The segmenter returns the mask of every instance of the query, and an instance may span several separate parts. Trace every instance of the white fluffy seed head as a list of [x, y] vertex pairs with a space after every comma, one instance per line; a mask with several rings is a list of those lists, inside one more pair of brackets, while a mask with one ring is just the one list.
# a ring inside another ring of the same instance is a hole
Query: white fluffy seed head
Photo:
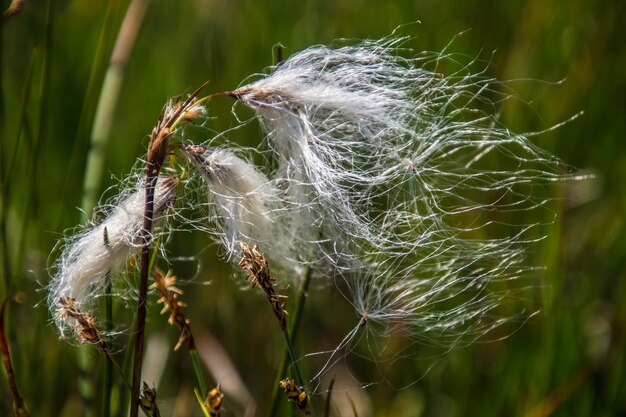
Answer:
[[334, 48], [316, 46], [293, 55], [267, 76], [233, 91], [233, 95], [256, 112], [266, 132], [278, 167], [269, 176], [275, 184], [287, 183], [288, 207], [311, 211], [319, 236], [305, 235], [304, 239], [318, 248], [344, 278], [358, 314], [382, 325], [384, 334], [402, 329], [422, 337], [448, 335], [485, 333], [503, 322], [495, 311], [505, 295], [513, 293], [534, 268], [525, 264], [526, 247], [545, 236], [543, 207], [549, 196], [537, 192], [537, 186], [567, 179], [559, 161], [533, 144], [527, 135], [514, 134], [498, 124], [493, 102], [486, 98], [485, 91], [498, 97], [494, 89], [503, 84], [470, 70], [471, 64], [445, 76], [432, 69], [454, 61], [446, 54], [432, 54], [409, 58], [399, 57], [397, 48], [405, 39], [387, 38]]
[[200, 173], [206, 183], [209, 194], [210, 216], [216, 227], [215, 231], [221, 240], [230, 259], [236, 259], [240, 253], [240, 242], [255, 244], [270, 253], [278, 249], [274, 240], [278, 232], [276, 218], [280, 205], [277, 192], [266, 177], [250, 163], [224, 149], [216, 149], [199, 145], [184, 145], [183, 152]]
[[[98, 296], [102, 295], [108, 273], [114, 279], [129, 257], [138, 251], [140, 234], [144, 217], [145, 195], [145, 183], [140, 182], [132, 193], [118, 202], [103, 221], [67, 239], [61, 254], [53, 266], [54, 274], [49, 285], [48, 304], [58, 326], [63, 334], [69, 325], [56, 312], [61, 299], [69, 298], [74, 300], [74, 307], [88, 314]], [[173, 204], [178, 180], [160, 176], [155, 190], [154, 207], [154, 219], [159, 220]]]

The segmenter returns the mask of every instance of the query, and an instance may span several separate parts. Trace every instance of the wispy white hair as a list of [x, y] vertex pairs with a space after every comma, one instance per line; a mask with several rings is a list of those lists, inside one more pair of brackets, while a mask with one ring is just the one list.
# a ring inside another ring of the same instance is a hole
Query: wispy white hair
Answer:
[[[272, 73], [231, 92], [238, 100], [254, 110], [265, 129], [278, 167], [269, 175], [273, 182], [287, 184], [286, 195], [299, 206], [319, 214], [319, 235], [314, 242], [336, 266], [350, 290], [352, 302], [362, 318], [383, 325], [383, 334], [402, 329], [426, 336], [429, 332], [456, 336], [467, 331], [487, 332], [502, 322], [494, 312], [502, 297], [534, 268], [524, 263], [527, 245], [544, 237], [541, 208], [547, 200], [537, 186], [566, 179], [559, 161], [530, 142], [529, 135], [515, 134], [500, 125], [494, 112], [495, 104], [486, 97], [486, 93], [504, 98], [493, 90], [502, 84], [466, 67], [445, 76], [437, 71], [438, 66], [455, 62], [446, 54], [427, 54], [411, 58], [401, 57], [399, 47], [406, 39], [387, 38], [338, 47], [315, 46], [298, 53], [276, 67]], [[487, 289], [502, 283], [498, 289]]]
[[[320, 248], [326, 246], [327, 242], [320, 238], [320, 230], [324, 228], [323, 215], [313, 205], [305, 204], [294, 198], [294, 190], [298, 190], [297, 195], [306, 193], [306, 185], [281, 178], [271, 180], [248, 159], [238, 156], [231, 150], [202, 145], [186, 144], [182, 149], [184, 154], [200, 174], [208, 192], [208, 209], [209, 227], [184, 218], [183, 221], [195, 228], [211, 233], [219, 239], [229, 260], [238, 260], [241, 256], [240, 242], [256, 245], [271, 261], [273, 266], [292, 278], [299, 278], [306, 265], [315, 264], [318, 270], [328, 269], [329, 264]], [[333, 241], [340, 241], [342, 237], [338, 236]]]
[[[130, 193], [124, 193], [117, 203], [112, 205], [110, 212], [104, 220], [67, 239], [61, 254], [53, 266], [54, 274], [49, 285], [48, 304], [60, 330], [64, 332], [68, 326], [63, 318], [54, 311], [60, 306], [60, 299], [73, 298], [75, 307], [83, 312], [89, 312], [98, 296], [102, 295], [108, 273], [113, 278], [131, 255], [137, 252], [140, 244], [139, 239], [144, 217], [145, 195], [145, 181], [140, 181]], [[154, 209], [155, 220], [159, 219], [174, 202], [177, 180], [172, 178], [160, 177], [155, 188]]]
[[234, 259], [239, 252], [240, 242], [256, 244], [266, 248], [271, 247], [276, 236], [276, 211], [279, 206], [278, 197], [276, 191], [265, 176], [251, 164], [228, 150], [212, 148], [200, 145], [184, 145], [183, 152], [200, 173], [208, 187], [210, 212], [209, 217], [215, 225], [215, 232], [219, 237], [230, 259]]

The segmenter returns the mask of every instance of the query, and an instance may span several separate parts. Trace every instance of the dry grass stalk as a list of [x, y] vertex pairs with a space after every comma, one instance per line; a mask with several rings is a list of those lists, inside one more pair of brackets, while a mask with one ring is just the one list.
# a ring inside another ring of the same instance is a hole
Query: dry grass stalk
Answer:
[[311, 415], [308, 406], [308, 401], [309, 397], [306, 391], [297, 386], [295, 382], [292, 378], [287, 378], [282, 380], [281, 380], [279, 384], [281, 389], [286, 393], [288, 400], [292, 401], [300, 411], [301, 410], [305, 415]]
[[141, 266], [137, 310], [137, 327], [135, 347], [133, 361], [133, 372], [130, 417], [137, 417], [143, 354], [146, 313], [146, 300], [148, 285], [149, 264], [150, 260], [149, 250], [151, 239], [154, 203], [154, 192], [159, 174], [169, 150], [169, 139], [178, 124], [185, 121], [192, 115], [202, 112], [201, 101], [197, 97], [206, 84], [200, 87], [183, 102], [177, 102], [172, 106], [166, 106], [162, 112], [151, 134], [147, 159], [147, 180], [144, 215], [141, 244]]
[[238, 265], [240, 269], [249, 271], [246, 280], [251, 278], [251, 284], [253, 289], [258, 283], [266, 294], [269, 301], [272, 307], [274, 314], [279, 322], [282, 331], [286, 329], [286, 317], [287, 313], [284, 307], [284, 301], [281, 300], [287, 297], [276, 294], [273, 284], [275, 280], [270, 274], [268, 262], [264, 255], [258, 251], [256, 245], [252, 246], [242, 242], [240, 244], [243, 252], [243, 256]]
[[95, 345], [109, 358], [111, 354], [108, 345], [100, 333], [95, 326], [95, 318], [89, 314], [81, 311], [75, 306], [75, 300], [72, 298], [64, 297], [59, 300], [58, 306], [61, 306], [55, 310], [61, 319], [72, 321], [73, 323], [74, 330], [80, 342], [86, 344], [91, 344]]
[[191, 331], [190, 320], [183, 314], [182, 310], [187, 307], [187, 304], [177, 298], [184, 293], [175, 286], [176, 279], [171, 270], [165, 274], [159, 268], [155, 268], [154, 275], [155, 282], [150, 287], [150, 289], [156, 289], [159, 295], [158, 303], [164, 304], [161, 314], [169, 313], [168, 323], [171, 325], [176, 325], [180, 331], [180, 337], [174, 349], [176, 351], [186, 342], [190, 350], [195, 348], [195, 342]]
[[17, 384], [16, 377], [11, 358], [11, 353], [5, 331], [5, 322], [6, 308], [8, 304], [12, 299], [19, 302], [23, 294], [19, 293], [15, 295], [5, 298], [0, 307], [0, 351], [4, 368], [7, 378], [8, 385], [11, 392], [13, 413], [15, 417], [29, 417], [30, 415], [27, 405], [21, 395]]

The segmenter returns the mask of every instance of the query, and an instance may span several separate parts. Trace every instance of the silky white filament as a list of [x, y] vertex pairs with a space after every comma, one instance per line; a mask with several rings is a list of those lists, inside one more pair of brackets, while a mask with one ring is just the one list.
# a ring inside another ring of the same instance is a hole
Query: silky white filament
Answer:
[[271, 74], [231, 92], [234, 97], [255, 111], [266, 132], [277, 166], [268, 176], [275, 185], [283, 184], [286, 206], [314, 213], [310, 227], [316, 230], [316, 236], [304, 235], [302, 245], [312, 245], [345, 281], [357, 312], [375, 329], [377, 322], [383, 335], [402, 330], [426, 338], [435, 333], [440, 340], [489, 332], [504, 321], [496, 311], [503, 298], [511, 293], [533, 268], [525, 263], [526, 246], [544, 237], [542, 206], [549, 198], [540, 186], [567, 178], [559, 161], [530, 142], [529, 135], [513, 133], [498, 124], [494, 104], [484, 93], [503, 99], [494, 89], [502, 84], [466, 67], [445, 76], [435, 68], [455, 63], [448, 55], [432, 53], [408, 59], [397, 55], [404, 39], [385, 38], [334, 48], [318, 45], [298, 53], [276, 67]]
[[[65, 321], [55, 312], [62, 298], [73, 298], [75, 307], [84, 312], [88, 312], [97, 297], [102, 295], [108, 273], [114, 280], [119, 270], [131, 255], [139, 249], [139, 239], [144, 217], [145, 195], [145, 181], [136, 185], [136, 190], [113, 207], [108, 216], [100, 223], [68, 239], [62, 253], [52, 268], [55, 272], [49, 285], [48, 304], [62, 333], [67, 327]], [[154, 208], [154, 216], [157, 221], [174, 202], [177, 180], [160, 176], [155, 189]]]
[[[520, 312], [501, 306], [522, 288], [535, 269], [527, 260], [528, 247], [547, 236], [545, 225], [553, 221], [545, 207], [551, 196], [548, 185], [571, 178], [558, 160], [532, 143], [532, 134], [515, 134], [499, 123], [496, 110], [498, 101], [508, 98], [497, 91], [504, 84], [471, 69], [475, 62], [460, 67], [455, 58], [445, 53], [405, 57], [410, 51], [400, 48], [407, 38], [384, 38], [337, 47], [315, 46], [296, 54], [274, 68], [273, 72], [228, 94], [252, 109], [266, 132], [269, 160], [264, 168], [239, 156], [242, 149], [234, 145], [229, 149], [213, 147], [214, 139], [203, 145], [182, 144], [182, 152], [199, 173], [208, 191], [209, 228], [178, 212], [179, 228], [208, 230], [221, 241], [229, 260], [237, 262], [240, 255], [240, 242], [257, 245], [276, 267], [293, 272], [287, 276], [303, 276], [305, 270], [317, 278], [329, 278], [356, 309], [354, 324], [336, 349], [325, 352], [329, 358], [318, 376], [358, 339], [362, 328], [382, 336], [403, 333], [425, 342], [441, 343], [447, 346], [481, 337]], [[120, 202], [102, 223], [69, 239], [55, 269], [48, 300], [52, 310], [63, 297], [75, 298], [78, 309], [88, 308], [103, 287], [106, 274], [119, 268], [135, 249], [143, 218], [143, 184], [134, 193]], [[159, 180], [154, 211], [161, 214], [174, 197], [174, 180]], [[186, 206], [195, 209], [200, 205], [193, 199]], [[441, 73], [441, 68], [460, 68]]]
[[[321, 238], [321, 230], [325, 228], [323, 216], [314, 205], [303, 202], [293, 196], [305, 193], [307, 186], [299, 182], [288, 181], [282, 178], [270, 180], [251, 162], [240, 157], [228, 150], [215, 148], [209, 146], [188, 144], [183, 146], [183, 153], [200, 174], [208, 192], [208, 210], [209, 226], [199, 224], [183, 216], [182, 221], [193, 228], [208, 232], [219, 238], [228, 259], [237, 261], [241, 257], [240, 242], [256, 245], [271, 260], [273, 268], [277, 268], [287, 276], [293, 278], [299, 277], [306, 265], [315, 264], [318, 271], [329, 269], [329, 265], [337, 266], [337, 262], [331, 262], [325, 259], [324, 248], [329, 244]], [[331, 244], [336, 245], [341, 240], [341, 236], [336, 236]], [[334, 230], [327, 230], [331, 235]]]
[[208, 187], [210, 210], [209, 217], [215, 226], [214, 232], [218, 235], [230, 259], [235, 259], [240, 253], [240, 242], [260, 245], [271, 252], [278, 232], [277, 212], [280, 206], [277, 193], [266, 177], [251, 164], [229, 151], [222, 149], [215, 149], [199, 145], [184, 145], [183, 152], [201, 174]]

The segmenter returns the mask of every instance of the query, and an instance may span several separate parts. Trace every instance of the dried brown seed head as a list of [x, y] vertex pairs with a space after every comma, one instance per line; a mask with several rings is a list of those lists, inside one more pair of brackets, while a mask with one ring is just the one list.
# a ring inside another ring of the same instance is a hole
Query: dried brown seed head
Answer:
[[257, 249], [256, 245], [252, 246], [242, 242], [240, 243], [243, 254], [242, 258], [238, 264], [240, 269], [248, 271], [248, 275], [246, 276], [246, 280], [250, 279], [251, 284], [253, 288], [258, 284], [266, 294], [269, 301], [272, 307], [274, 314], [278, 320], [282, 331], [286, 326], [286, 317], [287, 313], [284, 307], [284, 303], [282, 300], [287, 297], [276, 294], [273, 283], [276, 281], [270, 274], [268, 262], [264, 255]]
[[286, 393], [288, 400], [292, 401], [300, 411], [301, 410], [306, 416], [310, 414], [308, 407], [308, 393], [304, 390], [296, 385], [295, 381], [291, 378], [287, 378], [280, 381], [279, 384], [280, 388]]
[[144, 381], [142, 385], [141, 396], [140, 400], [143, 407], [150, 411], [151, 416], [161, 416], [156, 402], [156, 390], [154, 387], [150, 388], [150, 386]]
[[207, 394], [206, 400], [203, 403], [204, 406], [209, 413], [213, 417], [220, 417], [220, 411], [224, 395], [221, 390], [221, 386], [218, 384], [215, 388], [211, 389]]
[[58, 305], [60, 306], [55, 310], [60, 317], [73, 323], [73, 327], [79, 340], [83, 343], [88, 344], [95, 344], [106, 350], [108, 352], [105, 341], [95, 327], [95, 318], [87, 313], [82, 312], [76, 307], [74, 299], [64, 297], [59, 300]]
[[155, 268], [154, 275], [154, 282], [149, 288], [156, 289], [159, 295], [158, 303], [164, 304], [161, 314], [169, 313], [168, 322], [171, 325], [176, 325], [180, 331], [179, 339], [174, 348], [176, 352], [186, 341], [191, 350], [195, 345], [190, 326], [190, 320], [186, 318], [182, 310], [187, 307], [187, 304], [177, 298], [184, 293], [175, 286], [176, 278], [170, 269], [166, 275], [159, 268]]

